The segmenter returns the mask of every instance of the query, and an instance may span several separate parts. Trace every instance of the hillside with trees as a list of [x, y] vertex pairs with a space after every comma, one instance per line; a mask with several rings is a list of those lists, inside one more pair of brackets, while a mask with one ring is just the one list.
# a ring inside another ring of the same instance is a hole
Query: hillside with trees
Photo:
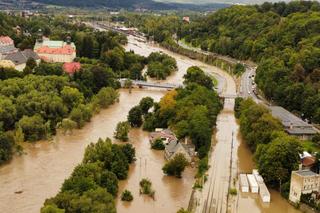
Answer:
[[257, 71], [256, 80], [259, 87], [267, 98], [306, 118], [316, 123], [320, 123], [320, 50], [320, 42], [319, 38], [320, 28], [320, 5], [318, 2], [304, 1], [295, 1], [287, 4], [283, 3], [265, 3], [259, 6], [235, 6], [221, 10], [206, 17], [201, 18], [189, 24], [185, 24], [179, 29], [178, 37], [195, 46], [200, 46], [203, 50], [207, 50], [221, 54], [244, 60], [253, 60], [259, 64]]

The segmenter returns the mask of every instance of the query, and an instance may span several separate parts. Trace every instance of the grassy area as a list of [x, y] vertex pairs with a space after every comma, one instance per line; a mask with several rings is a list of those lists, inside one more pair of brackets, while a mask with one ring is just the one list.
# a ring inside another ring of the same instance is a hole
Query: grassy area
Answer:
[[196, 46], [193, 46], [192, 44], [185, 41], [185, 38], [183, 38], [179, 41], [182, 43], [187, 46], [191, 48], [200, 48], [200, 45]]
[[311, 141], [303, 141], [302, 143], [303, 149], [309, 152], [320, 152], [320, 146], [319, 146], [313, 142]]

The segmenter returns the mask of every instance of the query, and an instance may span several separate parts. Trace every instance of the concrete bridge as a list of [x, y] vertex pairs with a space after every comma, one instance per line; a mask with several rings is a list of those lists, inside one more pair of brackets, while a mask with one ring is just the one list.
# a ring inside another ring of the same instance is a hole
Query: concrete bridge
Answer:
[[226, 99], [234, 99], [238, 97], [242, 97], [237, 94], [219, 94], [219, 97]]
[[[162, 83], [154, 82], [150, 82], [139, 80], [129, 80], [131, 81], [133, 86], [144, 87], [162, 88], [165, 89], [173, 89], [181, 87], [183, 87], [183, 85], [176, 84]], [[118, 80], [120, 81], [122, 87], [126, 86], [125, 85], [125, 82], [130, 79], [123, 78]]]

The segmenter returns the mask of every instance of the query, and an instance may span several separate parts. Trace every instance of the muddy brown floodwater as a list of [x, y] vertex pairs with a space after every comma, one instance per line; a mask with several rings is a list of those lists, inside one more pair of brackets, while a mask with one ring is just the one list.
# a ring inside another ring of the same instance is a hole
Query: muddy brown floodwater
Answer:
[[[0, 213], [33, 213], [38, 212], [46, 198], [54, 196], [59, 190], [65, 178], [69, 176], [76, 165], [81, 162], [85, 148], [90, 142], [95, 142], [100, 138], [112, 137], [116, 124], [120, 121], [126, 120], [127, 112], [144, 97], [149, 96], [157, 101], [167, 92], [163, 90], [134, 89], [131, 95], [127, 90], [120, 90], [120, 102], [113, 105], [92, 118], [92, 121], [80, 130], [76, 130], [70, 135], [57, 134], [52, 141], [44, 141], [32, 144], [24, 144], [26, 155], [16, 156], [6, 165], [0, 167]], [[119, 192], [127, 188], [134, 194], [134, 201], [129, 204], [124, 203], [117, 199], [117, 208], [119, 213], [174, 213], [181, 207], [187, 207], [191, 193], [195, 169], [188, 168], [180, 179], [164, 176], [161, 169], [165, 161], [162, 152], [151, 150], [148, 140], [148, 134], [139, 129], [133, 129], [130, 133], [130, 141], [136, 148], [137, 161], [131, 165], [128, 179], [120, 182]], [[206, 72], [215, 73], [219, 80], [219, 88], [227, 93], [235, 91], [233, 79], [227, 74], [215, 67], [206, 65], [179, 55], [171, 53], [156, 46], [136, 41], [131, 35], [126, 50], [133, 50], [137, 53], [146, 56], [155, 51], [163, 51], [176, 58], [179, 71], [167, 78], [166, 82], [180, 84], [187, 68], [194, 65], [201, 66]], [[280, 197], [279, 193], [272, 191], [271, 203], [269, 207], [262, 206], [258, 198], [251, 196], [240, 196], [237, 205], [237, 212], [244, 213], [266, 212], [279, 213], [285, 212], [293, 213], [297, 211]], [[236, 154], [239, 159], [239, 171], [250, 171], [253, 167], [251, 153], [243, 143], [239, 141]], [[155, 200], [139, 195], [139, 182], [143, 178], [151, 178], [155, 194]], [[228, 118], [220, 117], [227, 127], [229, 122], [233, 129], [238, 127], [231, 112], [225, 112]], [[231, 131], [220, 132], [218, 138], [230, 138]]]
[[[248, 193], [244, 193], [240, 192], [237, 200], [237, 204], [236, 212], [243, 213], [251, 212], [253, 213], [257, 212], [270, 213], [297, 213], [301, 212], [288, 203], [285, 199], [281, 197], [280, 193], [274, 190], [269, 189], [271, 196], [271, 204], [266, 204], [262, 202], [260, 196], [257, 194]], [[253, 162], [253, 158], [252, 154], [247, 145], [243, 142], [240, 133], [237, 137], [240, 142], [238, 147], [238, 151], [237, 155], [238, 159], [238, 172], [243, 173], [252, 173], [252, 169], [256, 168]]]

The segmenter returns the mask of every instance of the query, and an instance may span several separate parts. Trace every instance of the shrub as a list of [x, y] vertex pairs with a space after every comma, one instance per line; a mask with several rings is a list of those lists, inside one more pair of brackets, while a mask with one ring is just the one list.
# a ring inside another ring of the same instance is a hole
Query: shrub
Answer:
[[129, 190], [125, 190], [122, 192], [121, 199], [123, 201], [129, 201], [129, 202], [133, 200], [133, 198], [132, 194]]
[[165, 148], [165, 146], [162, 140], [163, 139], [158, 138], [152, 143], [151, 148], [157, 150], [164, 150]]
[[165, 174], [178, 177], [179, 178], [181, 177], [181, 173], [183, 172], [185, 168], [188, 164], [188, 162], [184, 155], [181, 153], [179, 153], [172, 159], [166, 163], [162, 169]]

